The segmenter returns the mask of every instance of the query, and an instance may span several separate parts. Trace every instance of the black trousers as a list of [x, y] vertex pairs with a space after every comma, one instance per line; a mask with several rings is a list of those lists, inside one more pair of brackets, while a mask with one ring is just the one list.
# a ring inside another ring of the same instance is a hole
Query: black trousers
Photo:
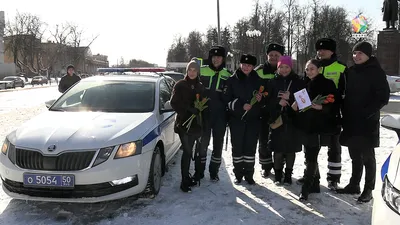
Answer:
[[361, 179], [363, 171], [363, 167], [365, 167], [365, 181], [364, 190], [368, 189], [369, 190], [374, 190], [375, 186], [376, 172], [376, 166], [375, 149], [372, 147], [367, 148], [357, 147], [349, 147], [349, 153], [352, 160], [352, 176], [350, 180], [350, 185], [354, 185], [359, 186]]
[[341, 146], [339, 142], [339, 138], [340, 136], [339, 134], [337, 135], [321, 135], [321, 142], [323, 146], [328, 146], [328, 167], [327, 180], [329, 181], [336, 182], [340, 182], [341, 174], [341, 155], [342, 151], [341, 150]]
[[279, 170], [283, 170], [284, 167], [284, 165], [286, 170], [293, 170], [293, 168], [295, 160], [296, 153], [288, 153], [274, 152], [274, 167], [275, 171]]
[[240, 119], [234, 118], [229, 123], [231, 134], [232, 153], [234, 169], [235, 176], [238, 178], [247, 177], [252, 177], [254, 173], [255, 157], [258, 139], [260, 127], [260, 120], [250, 121], [244, 121]]
[[270, 126], [268, 122], [268, 118], [267, 117], [263, 117], [261, 122], [261, 126], [259, 138], [259, 146], [258, 150], [259, 154], [259, 162], [261, 165], [263, 170], [270, 170], [274, 167], [273, 163], [272, 153], [269, 149], [268, 146], [268, 142], [270, 130]]
[[313, 145], [315, 146], [304, 146], [305, 149], [306, 167], [304, 175], [304, 184], [306, 188], [310, 188], [314, 182], [319, 184], [320, 176], [318, 162], [318, 156], [321, 148], [322, 147], [318, 146]]
[[[182, 144], [183, 153], [181, 159], [181, 172], [182, 180], [189, 179], [190, 175], [189, 171], [193, 153], [193, 149], [195, 142], [198, 138], [197, 136], [191, 135], [183, 131], [182, 130], [179, 134], [180, 139]], [[195, 167], [196, 172], [201, 168], [196, 168], [199, 167], [195, 164], [196, 169]]]
[[208, 146], [211, 138], [211, 133], [213, 138], [213, 150], [210, 162], [209, 167], [210, 176], [212, 177], [217, 175], [221, 164], [222, 151], [223, 147], [225, 133], [227, 128], [226, 113], [224, 110], [220, 115], [210, 115], [210, 118], [206, 121], [208, 121], [204, 126], [204, 128], [200, 146], [201, 152], [206, 154], [202, 156], [201, 161], [205, 163], [207, 155]]

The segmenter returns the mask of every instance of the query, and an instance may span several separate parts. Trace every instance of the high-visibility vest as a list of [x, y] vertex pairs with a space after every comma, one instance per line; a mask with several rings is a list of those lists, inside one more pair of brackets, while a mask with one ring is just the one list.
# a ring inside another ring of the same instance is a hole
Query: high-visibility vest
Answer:
[[345, 71], [346, 67], [345, 65], [338, 63], [340, 62], [335, 61], [335, 62], [329, 65], [330, 66], [323, 67], [320, 69], [320, 73], [324, 75], [324, 77], [331, 80], [335, 83], [337, 89], [338, 87], [338, 86], [341, 74]]
[[263, 69], [261, 68], [256, 71], [259, 77], [263, 79], [272, 79], [276, 76], [275, 75], [274, 73], [266, 74], [263, 73]]
[[213, 79], [213, 78], [217, 73], [218, 75], [217, 82], [216, 87], [215, 85], [217, 91], [222, 91], [222, 87], [220, 87], [221, 81], [222, 80], [227, 80], [231, 75], [226, 68], [224, 68], [220, 71], [219, 72], [212, 70], [207, 64], [206, 66], [202, 66], [200, 69], [200, 74], [202, 82], [203, 81], [207, 81], [208, 83], [208, 84], [203, 82], [203, 85], [208, 89], [210, 89], [212, 85]]

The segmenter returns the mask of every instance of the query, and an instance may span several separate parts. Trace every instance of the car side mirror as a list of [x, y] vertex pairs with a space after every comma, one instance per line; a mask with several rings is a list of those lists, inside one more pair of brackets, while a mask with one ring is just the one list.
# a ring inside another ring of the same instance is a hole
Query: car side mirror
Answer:
[[46, 108], [50, 108], [56, 100], [54, 99], [55, 100], [50, 100], [45, 102]]
[[385, 115], [381, 120], [381, 126], [388, 129], [392, 130], [396, 132], [400, 140], [400, 115]]
[[167, 101], [167, 103], [166, 101], [161, 109], [162, 114], [163, 113], [168, 112], [172, 112], [174, 111], [170, 103], [170, 101]]

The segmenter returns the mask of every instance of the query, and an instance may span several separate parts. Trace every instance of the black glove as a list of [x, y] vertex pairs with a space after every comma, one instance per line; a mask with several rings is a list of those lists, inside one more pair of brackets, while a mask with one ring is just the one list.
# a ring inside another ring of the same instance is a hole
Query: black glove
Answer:
[[200, 112], [198, 109], [194, 107], [190, 107], [188, 110], [189, 112], [195, 115], [198, 115]]

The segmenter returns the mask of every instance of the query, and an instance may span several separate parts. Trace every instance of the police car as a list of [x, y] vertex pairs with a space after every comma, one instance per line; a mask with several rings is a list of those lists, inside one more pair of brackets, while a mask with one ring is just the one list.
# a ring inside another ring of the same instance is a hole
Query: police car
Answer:
[[[27, 200], [62, 202], [78, 202], [91, 203], [117, 199], [143, 193], [153, 197], [159, 193], [163, 176], [167, 168], [167, 164], [177, 152], [181, 144], [178, 136], [174, 131], [175, 113], [168, 104], [175, 81], [171, 78], [158, 74], [162, 69], [155, 68], [123, 69], [123, 72], [135, 72], [131, 75], [114, 75], [90, 77], [82, 80], [54, 101], [47, 102], [48, 111], [30, 120], [17, 129], [8, 134], [2, 146], [0, 156], [0, 175], [4, 192], [13, 198]], [[109, 68], [108, 72], [117, 71]]]
[[[384, 163], [381, 170], [381, 177], [383, 184], [381, 192], [381, 196], [375, 198], [374, 201], [372, 216], [372, 225], [394, 224], [398, 224], [400, 220], [400, 147], [399, 142], [395, 149], [388, 157]], [[400, 115], [388, 115], [383, 117], [381, 121], [381, 125], [386, 128], [395, 131], [400, 139]]]

